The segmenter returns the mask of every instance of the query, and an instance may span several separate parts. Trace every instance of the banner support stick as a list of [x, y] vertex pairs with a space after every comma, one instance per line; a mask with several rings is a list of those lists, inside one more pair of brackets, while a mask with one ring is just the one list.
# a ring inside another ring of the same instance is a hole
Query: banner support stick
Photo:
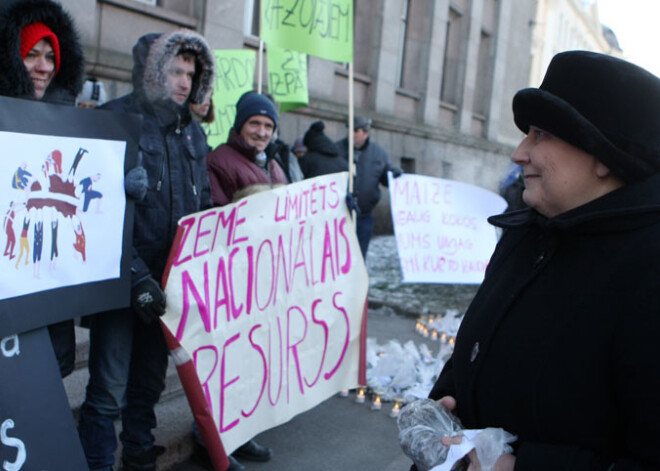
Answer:
[[[349, 88], [348, 93], [349, 105], [348, 120], [348, 149], [349, 171], [349, 180], [348, 189], [349, 193], [353, 194], [353, 187], [355, 170], [354, 153], [354, 89], [353, 85], [354, 79], [353, 62], [348, 62], [348, 84]], [[355, 221], [355, 211], [351, 211], [351, 215]]]
[[257, 91], [260, 95], [262, 92], [262, 77], [263, 57], [263, 53], [264, 45], [263, 40], [259, 39], [259, 44], [257, 66], [258, 82]]

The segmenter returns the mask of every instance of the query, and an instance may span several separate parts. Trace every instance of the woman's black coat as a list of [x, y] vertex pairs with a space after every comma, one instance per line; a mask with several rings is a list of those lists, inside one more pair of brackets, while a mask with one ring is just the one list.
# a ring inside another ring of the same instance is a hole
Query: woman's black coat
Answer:
[[641, 470], [660, 469], [660, 175], [640, 183], [627, 186], [549, 220], [528, 209], [491, 218], [491, 222], [505, 230], [492, 258], [483, 283], [466, 314], [458, 334], [455, 351], [430, 394], [434, 400], [449, 394], [457, 398], [457, 413], [466, 428], [501, 427], [519, 437], [514, 444], [517, 470]]

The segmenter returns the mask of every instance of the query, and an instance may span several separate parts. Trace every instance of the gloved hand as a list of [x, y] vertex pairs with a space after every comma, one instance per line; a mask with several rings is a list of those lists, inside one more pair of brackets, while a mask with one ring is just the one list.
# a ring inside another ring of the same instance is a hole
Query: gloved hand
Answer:
[[124, 184], [125, 186], [125, 191], [128, 196], [136, 200], [142, 200], [146, 196], [148, 187], [148, 177], [145, 168], [141, 166], [136, 166], [129, 171], [125, 176]]
[[133, 309], [144, 323], [148, 324], [157, 319], [165, 313], [166, 301], [166, 297], [160, 286], [152, 277], [148, 277], [138, 283], [132, 288], [131, 295], [131, 305]]
[[355, 211], [358, 216], [360, 213], [356, 198], [351, 193], [347, 192], [345, 198], [346, 203], [349, 210], [350, 211]]
[[401, 169], [396, 167], [393, 167], [389, 170], [391, 171], [393, 175], [392, 175], [395, 179], [399, 177], [404, 173]]

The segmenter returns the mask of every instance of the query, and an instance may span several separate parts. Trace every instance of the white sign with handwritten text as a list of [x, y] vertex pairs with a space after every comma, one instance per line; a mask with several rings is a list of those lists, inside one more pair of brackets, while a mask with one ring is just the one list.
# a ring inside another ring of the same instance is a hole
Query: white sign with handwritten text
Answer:
[[465, 183], [419, 175], [405, 174], [395, 179], [390, 178], [390, 199], [394, 229], [404, 282], [423, 283], [478, 284], [482, 282], [486, 267], [497, 242], [497, 230], [487, 222], [487, 217], [504, 211], [506, 204], [505, 200], [493, 192]]
[[179, 221], [180, 236], [173, 250], [166, 290], [168, 302], [165, 324], [191, 357], [226, 451], [230, 452], [258, 433], [288, 420], [341, 390], [356, 387], [358, 379], [359, 338], [368, 284], [367, 274], [345, 200], [348, 174], [339, 173], [310, 179], [251, 196], [233, 204], [190, 215]]

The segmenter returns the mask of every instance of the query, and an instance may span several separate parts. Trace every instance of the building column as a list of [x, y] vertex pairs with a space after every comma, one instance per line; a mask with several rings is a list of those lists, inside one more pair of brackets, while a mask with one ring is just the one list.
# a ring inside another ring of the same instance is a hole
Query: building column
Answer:
[[371, 106], [376, 112], [393, 115], [395, 106], [397, 54], [398, 42], [398, 34], [400, 27], [400, 0], [384, 0], [379, 18], [374, 18], [373, 21], [380, 21], [380, 46], [378, 52], [378, 59], [375, 76], [372, 83]]
[[511, 20], [512, 0], [500, 0], [498, 20], [496, 32], [496, 48], [494, 56], [494, 60], [491, 93], [488, 110], [489, 112], [487, 123], [487, 134], [486, 136], [488, 140], [497, 141], [499, 136], [500, 122], [502, 106], [502, 100], [510, 101], [510, 97], [504, 97], [503, 89], [504, 90], [507, 63], [507, 56], [511, 34]]

